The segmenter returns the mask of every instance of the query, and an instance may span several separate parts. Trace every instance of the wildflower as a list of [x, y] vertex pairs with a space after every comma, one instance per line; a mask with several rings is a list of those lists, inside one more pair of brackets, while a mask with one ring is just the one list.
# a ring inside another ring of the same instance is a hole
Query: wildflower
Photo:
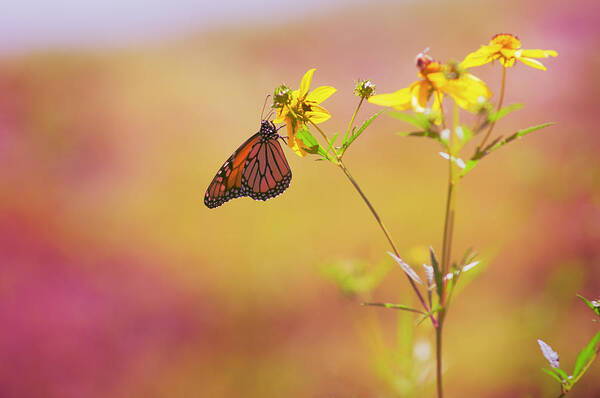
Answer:
[[296, 136], [298, 129], [305, 126], [310, 122], [317, 124], [325, 121], [331, 117], [330, 113], [319, 104], [328, 98], [338, 90], [330, 86], [319, 86], [309, 93], [310, 85], [315, 68], [306, 72], [301, 81], [299, 89], [291, 91], [287, 86], [281, 85], [275, 90], [273, 107], [277, 109], [277, 116], [273, 123], [285, 123], [287, 127], [288, 137], [288, 144], [298, 155], [302, 157], [306, 155], [306, 146]]
[[471, 110], [482, 101], [491, 97], [491, 93], [484, 82], [466, 71], [457, 64], [442, 65], [426, 54], [426, 50], [416, 56], [416, 63], [420, 80], [413, 82], [410, 86], [389, 94], [380, 94], [369, 98], [369, 102], [379, 105], [392, 107], [398, 110], [405, 110], [412, 109], [418, 112], [425, 112], [428, 102], [433, 94], [433, 101], [432, 110], [435, 114], [440, 112], [444, 94], [450, 95], [461, 108]]
[[369, 80], [368, 79], [366, 80], [361, 80], [357, 81], [355, 86], [354, 93], [357, 96], [363, 99], [367, 99], [373, 95], [375, 94], [375, 90], [376, 86]]
[[510, 34], [497, 34], [492, 39], [488, 45], [483, 45], [476, 51], [470, 54], [462, 61], [461, 66], [467, 68], [478, 66], [497, 60], [505, 67], [512, 67], [517, 60], [531, 67], [542, 70], [546, 70], [545, 66], [540, 62], [532, 58], [547, 58], [550, 56], [555, 57], [559, 54], [553, 50], [541, 50], [537, 49], [529, 50], [521, 48], [521, 43], [517, 36]]

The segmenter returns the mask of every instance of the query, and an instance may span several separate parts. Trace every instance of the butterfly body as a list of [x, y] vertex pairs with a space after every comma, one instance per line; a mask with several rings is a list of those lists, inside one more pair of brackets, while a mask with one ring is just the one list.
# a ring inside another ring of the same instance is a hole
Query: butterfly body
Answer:
[[242, 144], [221, 167], [207, 189], [204, 199], [205, 205], [210, 208], [215, 208], [234, 198], [247, 196], [255, 200], [266, 200], [277, 196], [282, 193], [288, 188], [291, 181], [292, 174], [278, 139], [280, 138], [273, 123], [269, 121], [262, 120], [260, 130]]

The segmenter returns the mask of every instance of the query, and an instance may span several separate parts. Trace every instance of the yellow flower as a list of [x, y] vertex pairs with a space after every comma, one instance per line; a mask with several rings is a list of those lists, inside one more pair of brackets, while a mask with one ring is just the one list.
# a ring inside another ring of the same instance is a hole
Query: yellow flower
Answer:
[[319, 86], [309, 93], [310, 85], [315, 69], [313, 68], [306, 72], [302, 79], [298, 90], [289, 91], [286, 86], [281, 86], [276, 90], [274, 98], [274, 107], [278, 109], [276, 118], [273, 123], [285, 123], [287, 127], [288, 137], [288, 145], [300, 156], [306, 156], [305, 145], [295, 136], [298, 129], [305, 126], [309, 122], [316, 124], [323, 122], [331, 117], [330, 113], [319, 104], [328, 98], [337, 91], [334, 87], [328, 86]]
[[420, 79], [409, 86], [393, 93], [376, 95], [372, 96], [368, 101], [377, 105], [390, 106], [398, 110], [405, 110], [412, 109], [418, 112], [425, 112], [428, 102], [433, 94], [432, 112], [440, 113], [444, 94], [450, 95], [460, 107], [471, 111], [478, 103], [491, 97], [491, 93], [483, 81], [453, 65], [442, 65], [423, 52], [417, 55], [416, 62]]
[[483, 65], [498, 59], [504, 67], [512, 67], [517, 60], [531, 67], [542, 70], [546, 70], [545, 66], [540, 62], [532, 58], [547, 58], [550, 56], [555, 57], [559, 54], [553, 50], [541, 50], [537, 49], [531, 50], [522, 49], [520, 41], [517, 36], [509, 34], [497, 34], [492, 39], [488, 45], [481, 46], [481, 48], [467, 56], [460, 65], [467, 68]]

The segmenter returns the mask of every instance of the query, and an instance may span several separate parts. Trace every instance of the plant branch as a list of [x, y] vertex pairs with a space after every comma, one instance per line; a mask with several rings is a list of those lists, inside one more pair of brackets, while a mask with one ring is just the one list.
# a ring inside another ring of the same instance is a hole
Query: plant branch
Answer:
[[[497, 111], [501, 109], [503, 103], [505, 91], [506, 73], [506, 67], [502, 67], [502, 80], [500, 97], [499, 102], [497, 107]], [[478, 153], [483, 147], [495, 126], [496, 122], [494, 120], [490, 126], [484, 138], [479, 146]]]
[[[357, 191], [371, 212], [385, 236], [393, 251], [396, 256], [401, 257], [394, 243], [388, 230], [377, 212], [347, 168], [341, 160], [339, 160], [338, 165]], [[407, 275], [406, 276], [408, 280], [420, 301], [426, 313], [430, 313], [430, 309], [414, 281]], [[439, 323], [431, 313], [430, 318], [434, 326], [437, 327]]]

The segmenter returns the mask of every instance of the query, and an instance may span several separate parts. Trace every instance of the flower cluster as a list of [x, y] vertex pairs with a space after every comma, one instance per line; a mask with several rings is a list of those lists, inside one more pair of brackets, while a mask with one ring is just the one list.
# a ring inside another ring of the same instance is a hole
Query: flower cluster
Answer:
[[[430, 119], [439, 124], [443, 122], [443, 101], [448, 95], [461, 108], [473, 113], [492, 114], [491, 106], [488, 101], [492, 96], [492, 92], [482, 80], [470, 73], [470, 68], [479, 66], [498, 60], [504, 69], [502, 87], [498, 108], [500, 108], [503, 100], [506, 68], [514, 66], [517, 60], [536, 69], [545, 70], [545, 66], [534, 58], [557, 57], [557, 52], [553, 50], [524, 50], [518, 37], [510, 34], [496, 34], [488, 44], [467, 55], [462, 62], [452, 61], [445, 63], [439, 62], [430, 56], [427, 49], [417, 55], [415, 61], [418, 79], [406, 87], [391, 93], [375, 94], [375, 86], [369, 79], [356, 81], [354, 95], [373, 104], [393, 108], [400, 111], [409, 110], [430, 115]], [[337, 91], [333, 86], [320, 86], [310, 92], [310, 86], [315, 69], [307, 70], [302, 78], [299, 89], [293, 90], [284, 84], [275, 89], [273, 99], [273, 108], [278, 111], [274, 123], [286, 123], [288, 144], [297, 155], [305, 157], [309, 148], [305, 142], [298, 137], [298, 131], [307, 129], [311, 125], [318, 129], [324, 135], [317, 125], [329, 119], [332, 115], [320, 104]], [[341, 147], [344, 151], [357, 136], [351, 135], [355, 113]], [[491, 126], [484, 140], [483, 145], [495, 123], [491, 122]], [[330, 149], [334, 144], [328, 142]]]

